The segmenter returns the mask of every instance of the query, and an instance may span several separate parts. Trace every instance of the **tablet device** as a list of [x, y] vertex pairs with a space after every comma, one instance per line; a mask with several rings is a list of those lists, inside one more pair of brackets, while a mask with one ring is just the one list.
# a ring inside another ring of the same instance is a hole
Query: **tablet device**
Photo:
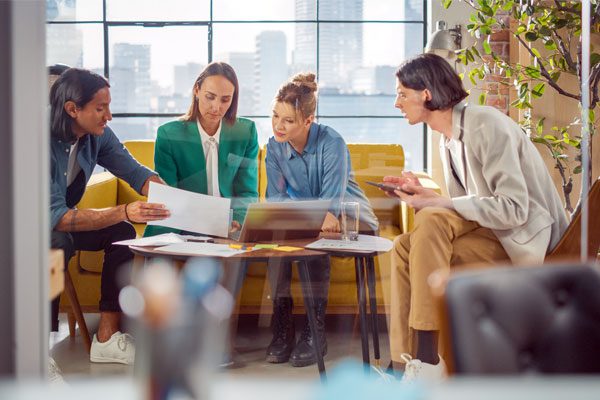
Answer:
[[364, 182], [370, 185], [375, 186], [395, 196], [394, 191], [397, 190], [409, 195], [413, 194], [414, 193], [409, 193], [405, 191], [399, 186], [394, 185], [390, 183], [379, 183], [370, 181], [366, 181]]
[[241, 230], [232, 234], [230, 238], [244, 243], [267, 242], [276, 242], [284, 240], [312, 238], [318, 238], [321, 228], [331, 204], [331, 200], [308, 200], [306, 201], [293, 201], [275, 202], [253, 203], [249, 205]]

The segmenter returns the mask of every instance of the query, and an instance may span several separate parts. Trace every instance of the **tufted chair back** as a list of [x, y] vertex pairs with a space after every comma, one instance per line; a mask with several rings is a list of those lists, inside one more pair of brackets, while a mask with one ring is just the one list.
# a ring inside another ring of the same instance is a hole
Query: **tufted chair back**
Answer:
[[455, 372], [465, 374], [580, 373], [600, 373], [600, 272], [597, 266], [564, 264], [539, 267], [513, 267], [457, 274], [449, 280], [446, 290], [446, 302]]

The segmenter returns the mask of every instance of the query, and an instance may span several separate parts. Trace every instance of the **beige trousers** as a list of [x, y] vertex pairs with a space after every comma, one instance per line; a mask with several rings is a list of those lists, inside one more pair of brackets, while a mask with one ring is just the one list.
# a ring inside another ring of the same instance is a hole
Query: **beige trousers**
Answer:
[[424, 208], [415, 215], [415, 225], [413, 231], [399, 236], [395, 238], [392, 252], [390, 330], [390, 343], [391, 359], [396, 362], [401, 362], [401, 353], [408, 353], [414, 356], [413, 340], [414, 330], [440, 330], [440, 325], [438, 311], [427, 280], [431, 273], [437, 271], [448, 274], [451, 267], [473, 264], [482, 265], [491, 265], [495, 262], [508, 260], [508, 256], [491, 229], [481, 227], [478, 223], [465, 220], [457, 212], [441, 208]]

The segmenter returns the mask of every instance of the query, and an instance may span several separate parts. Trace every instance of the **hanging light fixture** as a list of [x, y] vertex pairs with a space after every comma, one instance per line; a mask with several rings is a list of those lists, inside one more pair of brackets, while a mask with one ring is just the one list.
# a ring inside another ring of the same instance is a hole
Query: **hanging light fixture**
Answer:
[[425, 49], [425, 53], [433, 53], [441, 56], [447, 59], [452, 59], [456, 56], [455, 52], [461, 48], [462, 37], [461, 30], [461, 25], [457, 25], [453, 28], [446, 28], [446, 21], [438, 21], [436, 25], [436, 31], [432, 34], [427, 43]]

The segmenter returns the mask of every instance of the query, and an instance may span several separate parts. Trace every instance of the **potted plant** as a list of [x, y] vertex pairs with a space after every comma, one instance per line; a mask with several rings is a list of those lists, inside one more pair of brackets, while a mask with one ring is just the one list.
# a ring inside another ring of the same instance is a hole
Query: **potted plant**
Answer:
[[[520, 122], [533, 142], [540, 144], [548, 150], [561, 177], [566, 210], [573, 212], [571, 193], [573, 189], [573, 176], [582, 172], [581, 136], [571, 133], [570, 127], [582, 125], [580, 118], [576, 117], [566, 125], [547, 124], [544, 118], [534, 119], [531, 113], [533, 99], [540, 98], [551, 91], [579, 102], [581, 108], [581, 90], [573, 90], [564, 85], [564, 75], [571, 75], [577, 78], [581, 89], [581, 47], [581, 13], [582, 5], [580, 0], [462, 0], [473, 9], [466, 29], [478, 39], [474, 45], [457, 51], [457, 60], [471, 67], [466, 75], [475, 86], [489, 75], [500, 76], [499, 85], [512, 86], [516, 89], [516, 99], [509, 105], [525, 111]], [[521, 47], [529, 53], [532, 63], [512, 63], [494, 52], [489, 40], [493, 33], [502, 30], [509, 30]], [[588, 109], [590, 134], [594, 133], [595, 111], [599, 104], [600, 54], [592, 49], [590, 64], [590, 104]], [[591, 0], [591, 36], [600, 35], [600, 0]], [[445, 8], [451, 7], [452, 0], [441, 0]], [[569, 159], [570, 149], [575, 149], [576, 157]], [[479, 98], [480, 104], [485, 102], [485, 90]], [[584, 178], [591, 182], [591, 160], [590, 156], [590, 175]]]

